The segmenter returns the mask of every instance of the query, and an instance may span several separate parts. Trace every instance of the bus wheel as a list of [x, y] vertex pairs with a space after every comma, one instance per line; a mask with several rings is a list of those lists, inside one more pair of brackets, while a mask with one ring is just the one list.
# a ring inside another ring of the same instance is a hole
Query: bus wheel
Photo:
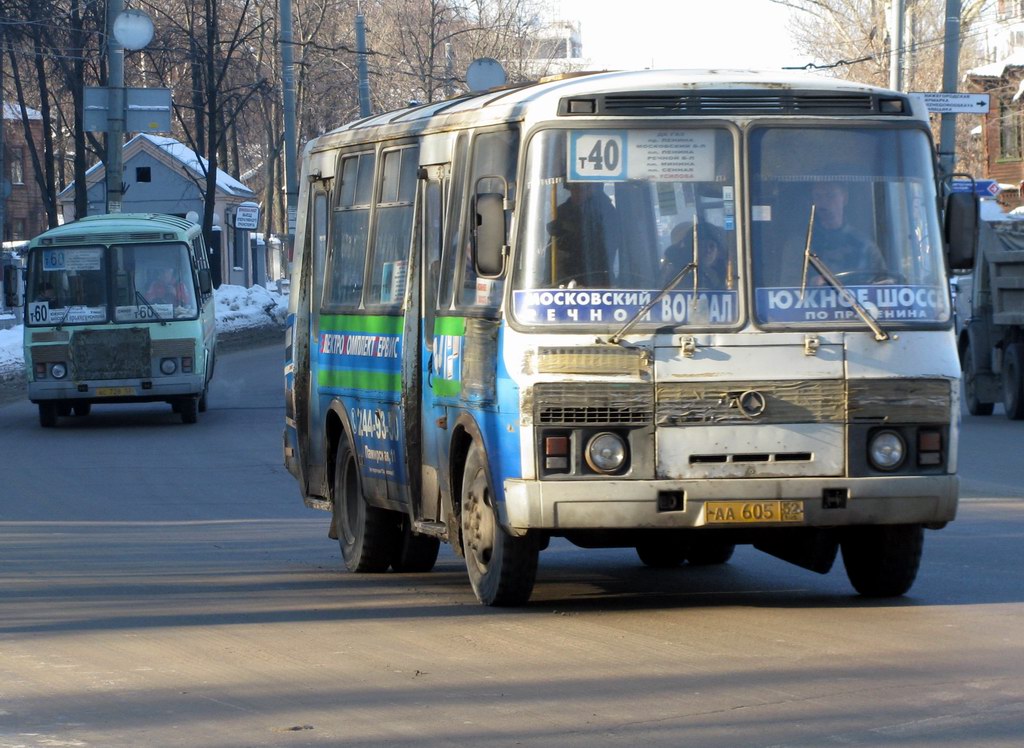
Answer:
[[350, 571], [358, 573], [379, 573], [387, 570], [399, 541], [397, 517], [392, 512], [367, 505], [363, 497], [357, 461], [348, 440], [344, 439], [340, 447], [335, 461], [334, 480], [332, 488], [334, 523], [342, 555], [346, 566]]
[[91, 411], [91, 403], [77, 403], [72, 406], [73, 413], [77, 417], [84, 417], [89, 415]]
[[207, 411], [208, 403], [208, 385], [204, 387], [198, 402], [198, 412], [203, 413]]
[[69, 417], [72, 413], [72, 404], [67, 401], [62, 400], [57, 402], [57, 415], [61, 417]]
[[982, 403], [977, 396], [976, 379], [976, 374], [974, 362], [973, 344], [969, 341], [962, 361], [965, 404], [969, 413], [976, 416], [988, 416], [992, 414], [994, 407], [994, 403]]
[[704, 566], [721, 565], [727, 563], [731, 558], [735, 549], [735, 544], [709, 538], [696, 538], [689, 541], [686, 547], [686, 558], [691, 565]]
[[524, 604], [531, 595], [536, 576], [539, 553], [539, 540], [534, 532], [521, 537], [514, 537], [505, 532], [498, 522], [485, 454], [479, 444], [475, 441], [470, 448], [466, 461], [461, 500], [461, 526], [467, 569], [473, 590], [480, 603], [493, 606], [510, 606]]
[[895, 597], [905, 594], [914, 583], [919, 566], [923, 545], [923, 528], [919, 525], [884, 525], [852, 528], [844, 532], [841, 542], [842, 556], [847, 575], [854, 588], [862, 595], [869, 597]]
[[58, 417], [58, 410], [56, 401], [46, 401], [38, 403], [40, 425], [44, 428], [51, 428], [56, 426]]
[[391, 560], [391, 566], [394, 571], [400, 573], [418, 573], [431, 571], [435, 564], [439, 552], [440, 542], [438, 538], [414, 533], [411, 528], [411, 521], [406, 517], [402, 523], [402, 532]]
[[680, 566], [686, 559], [686, 550], [678, 537], [667, 537], [654, 540], [647, 540], [637, 545], [636, 550], [638, 557], [644, 565], [654, 568], [670, 568]]
[[1005, 350], [1002, 369], [1003, 400], [1004, 408], [1007, 417], [1012, 420], [1024, 420], [1024, 344], [1013, 343]]

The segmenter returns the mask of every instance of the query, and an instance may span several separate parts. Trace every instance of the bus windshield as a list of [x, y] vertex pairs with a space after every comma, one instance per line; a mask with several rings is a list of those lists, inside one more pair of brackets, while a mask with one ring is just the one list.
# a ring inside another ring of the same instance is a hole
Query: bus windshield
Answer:
[[140, 244], [127, 245], [38, 248], [30, 256], [28, 274], [28, 305], [27, 324], [32, 325], [97, 324], [112, 321], [119, 323], [142, 321], [194, 319], [198, 314], [194, 277], [187, 248], [184, 244]]
[[[797, 127], [757, 128], [750, 135], [750, 163], [751, 183], [750, 222], [756, 320], [763, 324], [832, 326], [836, 323], [864, 324], [853, 303], [855, 299], [879, 324], [938, 323], [949, 320], [942, 242], [935, 209], [936, 200], [930, 146], [924, 131], [913, 129]], [[812, 253], [834, 277], [834, 282], [807, 260]]]
[[554, 130], [542, 132], [530, 140], [522, 200], [525, 207], [513, 279], [514, 314], [523, 323], [610, 325], [625, 322], [684, 268], [693, 263], [694, 268], [639, 321], [639, 325], [671, 325], [730, 326], [738, 321], [735, 199], [735, 149], [733, 133], [723, 128], [676, 128], [672, 129]]

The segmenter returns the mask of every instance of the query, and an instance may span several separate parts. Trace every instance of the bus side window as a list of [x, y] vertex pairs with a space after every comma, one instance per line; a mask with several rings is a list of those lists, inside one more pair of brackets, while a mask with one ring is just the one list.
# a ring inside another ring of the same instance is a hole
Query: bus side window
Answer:
[[367, 152], [342, 159], [342, 180], [339, 203], [334, 212], [334, 227], [327, 287], [324, 296], [324, 304], [350, 307], [358, 305], [362, 297], [372, 195], [373, 172], [375, 161], [375, 153]]
[[461, 224], [464, 206], [467, 201], [465, 193], [467, 162], [467, 136], [461, 132], [456, 142], [448, 204], [448, 218], [445, 223], [447, 235], [445, 239], [444, 251], [441, 263], [441, 286], [438, 302], [438, 309], [448, 309], [451, 305], [460, 253]]
[[[513, 183], [515, 176], [515, 167], [518, 149], [518, 132], [513, 130], [482, 133], [473, 139], [472, 160], [469, 187], [475, 194], [504, 194], [508, 186]], [[464, 230], [461, 288], [458, 305], [463, 307], [494, 308], [500, 304], [505, 279], [482, 278], [477, 274], [470, 248], [475, 211], [469, 210], [467, 215]], [[505, 224], [511, 226], [511, 214], [507, 212]], [[476, 204], [471, 194], [470, 208]]]
[[415, 189], [418, 160], [418, 148], [410, 147], [383, 153], [383, 172], [377, 206], [373, 255], [370, 262], [370, 285], [367, 296], [367, 304], [401, 305], [404, 301], [406, 282], [406, 265], [412, 236]]

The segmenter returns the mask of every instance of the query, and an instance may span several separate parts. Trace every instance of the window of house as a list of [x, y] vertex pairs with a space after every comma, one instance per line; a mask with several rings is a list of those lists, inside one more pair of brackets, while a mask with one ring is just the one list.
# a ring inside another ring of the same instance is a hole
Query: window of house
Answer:
[[1020, 109], [1011, 103], [999, 101], [1000, 142], [1000, 158], [1011, 160], [1021, 158], [1021, 120]]
[[9, 150], [10, 170], [10, 179], [12, 184], [20, 185], [24, 183], [24, 175], [23, 152], [21, 148], [13, 148]]
[[144, 182], [146, 183], [151, 182], [151, 170], [148, 166], [146, 167], [137, 167], [135, 171], [136, 171], [136, 182]]

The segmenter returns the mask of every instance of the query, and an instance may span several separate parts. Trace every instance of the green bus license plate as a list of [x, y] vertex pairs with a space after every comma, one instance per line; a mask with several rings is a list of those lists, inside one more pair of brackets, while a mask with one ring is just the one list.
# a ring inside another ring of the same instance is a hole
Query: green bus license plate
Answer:
[[95, 392], [97, 397], [109, 397], [130, 396], [135, 395], [135, 387], [98, 387]]
[[802, 522], [804, 518], [803, 501], [785, 501], [773, 500], [771, 501], [709, 501], [705, 503], [705, 516], [707, 524]]

